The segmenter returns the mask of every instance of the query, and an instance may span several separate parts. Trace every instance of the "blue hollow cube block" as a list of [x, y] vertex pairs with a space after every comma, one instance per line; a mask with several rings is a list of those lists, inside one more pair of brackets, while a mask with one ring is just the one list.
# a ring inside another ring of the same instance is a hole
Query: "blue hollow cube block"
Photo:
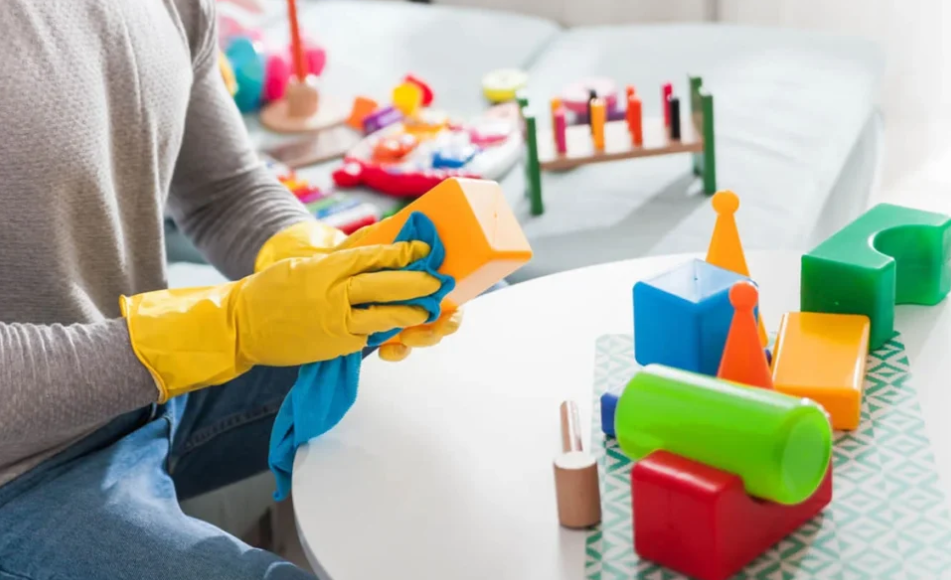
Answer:
[[652, 279], [636, 283], [633, 288], [635, 359], [641, 365], [656, 363], [689, 371], [716, 376], [733, 315], [733, 309], [729, 299], [729, 291], [733, 284], [748, 278], [696, 259]]

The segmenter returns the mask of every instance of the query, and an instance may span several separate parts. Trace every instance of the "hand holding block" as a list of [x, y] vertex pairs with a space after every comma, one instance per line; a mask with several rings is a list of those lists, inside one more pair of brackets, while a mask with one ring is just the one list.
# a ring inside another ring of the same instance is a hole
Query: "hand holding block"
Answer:
[[462, 178], [451, 178], [444, 181], [396, 214], [379, 223], [355, 245], [360, 246], [392, 243], [413, 211], [422, 213], [432, 220], [447, 254], [439, 272], [451, 276], [456, 280], [455, 288], [444, 300], [442, 307], [444, 315], [482, 293], [529, 261], [532, 256], [531, 248], [499, 185], [493, 181]]
[[947, 264], [951, 250], [951, 217], [939, 214], [888, 204], [878, 204], [801, 258], [801, 312], [811, 312], [866, 315], [871, 321], [869, 349], [874, 350], [882, 346], [893, 334], [894, 306], [898, 304], [934, 305], [941, 301], [951, 289], [951, 278]]
[[775, 544], [820, 513], [832, 498], [832, 470], [830, 466], [817, 490], [802, 503], [790, 506], [755, 500], [745, 493], [739, 477], [667, 452], [657, 452], [634, 464], [631, 476], [634, 526], [634, 549], [638, 556], [699, 580], [726, 580]]
[[798, 504], [813, 494], [825, 476], [832, 453], [832, 430], [825, 412], [815, 402], [781, 394], [771, 390], [743, 386], [701, 375], [657, 365], [649, 365], [637, 373], [626, 387], [618, 402], [615, 414], [615, 431], [620, 448], [632, 459], [637, 460], [659, 450], [667, 451], [740, 476], [748, 494], [783, 504]]

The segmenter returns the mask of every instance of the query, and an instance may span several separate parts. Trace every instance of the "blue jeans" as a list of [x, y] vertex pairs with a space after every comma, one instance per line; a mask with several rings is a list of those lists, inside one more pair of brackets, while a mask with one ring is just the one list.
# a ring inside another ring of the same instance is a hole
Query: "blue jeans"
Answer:
[[183, 514], [178, 502], [266, 471], [270, 432], [275, 414], [297, 376], [297, 368], [258, 368], [226, 384], [191, 393], [159, 405], [122, 415], [103, 428], [0, 489], [0, 580], [173, 580], [311, 580], [315, 577], [270, 552], [252, 547], [212, 525]]

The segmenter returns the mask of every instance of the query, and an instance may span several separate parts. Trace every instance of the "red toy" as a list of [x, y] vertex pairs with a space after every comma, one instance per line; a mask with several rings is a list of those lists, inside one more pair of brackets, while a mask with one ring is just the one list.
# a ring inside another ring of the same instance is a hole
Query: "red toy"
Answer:
[[832, 470], [830, 466], [822, 483], [812, 497], [798, 505], [786, 506], [751, 498], [744, 490], [742, 481], [739, 477], [667, 452], [658, 451], [639, 461], [633, 467], [631, 476], [634, 522], [634, 547], [638, 556], [699, 580], [727, 580], [773, 545], [817, 515], [832, 500]]
[[417, 197], [433, 188], [444, 180], [452, 177], [482, 179], [481, 175], [450, 169], [433, 169], [422, 171], [403, 171], [395, 166], [391, 167], [354, 158], [347, 158], [342, 167], [334, 171], [332, 175], [335, 184], [341, 187], [356, 187], [362, 185], [382, 193], [396, 197]]

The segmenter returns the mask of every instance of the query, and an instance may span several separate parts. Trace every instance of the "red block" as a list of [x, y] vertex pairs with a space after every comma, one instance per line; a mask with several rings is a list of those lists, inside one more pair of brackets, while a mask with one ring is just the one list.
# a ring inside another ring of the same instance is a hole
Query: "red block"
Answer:
[[818, 489], [807, 501], [792, 507], [752, 498], [745, 491], [740, 477], [667, 452], [659, 451], [635, 463], [631, 477], [634, 525], [634, 547], [638, 556], [699, 580], [726, 580], [783, 538], [816, 516], [832, 499], [832, 466]]

